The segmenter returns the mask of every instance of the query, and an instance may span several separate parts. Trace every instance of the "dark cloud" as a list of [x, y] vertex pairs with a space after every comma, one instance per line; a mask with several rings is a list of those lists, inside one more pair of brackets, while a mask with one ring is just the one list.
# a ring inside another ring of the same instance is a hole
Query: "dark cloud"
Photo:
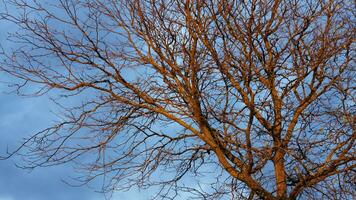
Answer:
[[0, 198], [9, 198], [15, 200], [61, 200], [96, 199], [103, 199], [103, 196], [99, 194], [96, 194], [88, 188], [76, 188], [66, 185], [59, 179], [67, 173], [68, 173], [68, 168], [64, 167], [44, 168], [36, 170], [30, 173], [26, 173], [26, 171], [19, 169], [14, 167], [11, 162], [4, 163], [2, 162], [0, 166], [1, 173], [0, 174], [1, 178], [0, 183]]

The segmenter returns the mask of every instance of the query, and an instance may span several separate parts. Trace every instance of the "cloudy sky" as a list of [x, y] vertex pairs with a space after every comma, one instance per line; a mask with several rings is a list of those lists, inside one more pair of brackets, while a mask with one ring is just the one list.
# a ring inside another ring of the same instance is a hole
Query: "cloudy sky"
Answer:
[[[75, 188], [68, 185], [61, 181], [63, 179], [68, 179], [74, 172], [70, 165], [57, 166], [48, 168], [38, 168], [31, 172], [19, 168], [14, 165], [21, 163], [20, 157], [15, 157], [0, 162], [0, 200], [88, 200], [98, 200], [105, 199], [105, 195], [95, 192], [95, 188], [83, 187]], [[1, 136], [0, 145], [0, 156], [5, 154], [7, 148], [12, 149], [21, 143], [21, 139], [29, 135], [49, 126], [55, 119], [55, 115], [51, 112], [57, 108], [49, 101], [48, 96], [44, 96], [35, 98], [28, 98], [20, 97], [14, 94], [9, 94], [8, 81], [12, 81], [8, 76], [0, 72], [0, 132]], [[0, 21], [0, 43], [3, 48], [11, 48], [13, 44], [7, 41], [7, 33], [16, 31], [16, 28], [11, 24]], [[117, 192], [111, 200], [131, 200], [148, 199], [142, 192], [136, 191], [128, 192]], [[5, 8], [0, 0], [0, 11]], [[101, 184], [99, 179], [98, 184]]]

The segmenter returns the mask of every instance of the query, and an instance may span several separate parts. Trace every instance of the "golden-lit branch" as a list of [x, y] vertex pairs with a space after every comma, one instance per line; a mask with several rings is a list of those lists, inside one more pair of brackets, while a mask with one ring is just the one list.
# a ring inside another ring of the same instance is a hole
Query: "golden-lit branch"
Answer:
[[[41, 95], [52, 90], [64, 99], [57, 100], [60, 106], [69, 98], [83, 98], [82, 103], [63, 108], [65, 114], [61, 123], [36, 134], [24, 142], [22, 146], [10, 155], [23, 154], [27, 167], [48, 166], [73, 161], [80, 163], [85, 173], [81, 180], [86, 183], [100, 176], [106, 176], [103, 191], [111, 191], [138, 186], [144, 188], [159, 187], [156, 198], [169, 199], [185, 193], [200, 199], [234, 198], [239, 199], [346, 199], [354, 197], [355, 167], [355, 61], [355, 42], [354, 2], [341, 0], [320, 1], [310, 0], [261, 1], [251, 0], [247, 1], [132, 0], [65, 0], [49, 2], [14, 0], [8, 0], [5, 4], [18, 12], [1, 13], [1, 19], [14, 22], [20, 30], [10, 35], [9, 40], [18, 43], [11, 49], [5, 49], [2, 53], [0, 70], [16, 78], [22, 83], [15, 85], [20, 95], [25, 87], [40, 87], [34, 94]], [[91, 162], [80, 160], [90, 154], [92, 158]], [[212, 184], [202, 186], [203, 182]]]

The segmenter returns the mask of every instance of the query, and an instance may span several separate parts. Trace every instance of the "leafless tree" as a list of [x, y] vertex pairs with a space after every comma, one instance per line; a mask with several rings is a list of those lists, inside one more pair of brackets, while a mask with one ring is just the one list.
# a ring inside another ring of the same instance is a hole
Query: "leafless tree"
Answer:
[[[8, 155], [21, 154], [27, 162], [28, 167], [50, 166], [75, 161], [83, 175], [80, 180], [86, 183], [98, 177], [104, 177], [103, 191], [112, 191], [134, 187], [146, 188], [157, 187], [157, 199], [181, 199], [188, 193], [192, 199], [350, 199], [355, 197], [355, 123], [356, 119], [355, 70], [355, 3], [350, 0], [206, 0], [68, 0], [48, 1], [10, 0], [5, 3], [9, 11], [1, 14], [2, 19], [15, 23], [20, 28], [8, 38], [18, 47], [2, 51], [1, 70], [17, 78], [16, 90], [20, 95], [28, 87], [37, 89], [31, 95], [42, 95], [52, 90], [58, 97], [55, 101], [64, 109], [59, 123], [28, 138], [23, 145]], [[81, 103], [73, 105], [69, 100], [82, 98]]]

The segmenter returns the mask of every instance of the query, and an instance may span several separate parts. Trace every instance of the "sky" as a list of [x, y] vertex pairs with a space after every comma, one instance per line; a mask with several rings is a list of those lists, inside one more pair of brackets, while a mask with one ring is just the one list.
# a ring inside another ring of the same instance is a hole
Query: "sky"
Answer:
[[[86, 188], [73, 188], [61, 181], [61, 179], [68, 178], [68, 174], [72, 173], [70, 166], [57, 166], [49, 168], [38, 168], [31, 172], [14, 166], [22, 162], [17, 156], [4, 161], [0, 161], [0, 200], [68, 200], [83, 199], [94, 200], [105, 199], [102, 194], [95, 193], [92, 189]], [[7, 146], [11, 149], [20, 143], [21, 139], [26, 136], [41, 129], [50, 122], [53, 117], [50, 112], [51, 104], [45, 96], [41, 98], [23, 98], [13, 95], [4, 93], [8, 89], [2, 84], [0, 88], [2, 92], [0, 95], [0, 122], [1, 146], [0, 151], [2, 155], [5, 151]], [[3, 73], [0, 77], [3, 78]]]
[[[70, 164], [43, 168], [37, 168], [30, 172], [27, 170], [18, 168], [15, 164], [21, 164], [20, 157], [13, 157], [7, 160], [0, 160], [0, 200], [106, 200], [105, 195], [94, 191], [100, 188], [100, 180], [90, 187], [86, 186], [80, 187], [73, 187], [66, 184], [61, 180], [67, 180], [75, 176], [75, 172]], [[47, 127], [55, 120], [55, 116], [52, 111], [56, 108], [48, 98], [48, 96], [36, 97], [37, 98], [20, 97], [14, 94], [8, 94], [9, 89], [3, 81], [9, 78], [0, 72], [0, 155], [4, 155], [7, 148], [13, 149], [20, 144], [22, 138], [26, 137]], [[135, 189], [125, 192], [115, 192], [110, 200], [147, 200], [152, 193], [143, 192]], [[0, 38], [2, 38], [3, 34], [0, 34]], [[3, 30], [0, 25], [0, 30]]]
[[[0, 200], [100, 200], [105, 199], [104, 195], [95, 191], [97, 185], [93, 185], [93, 187], [73, 187], [66, 184], [61, 180], [66, 179], [75, 174], [70, 164], [45, 168], [37, 168], [30, 172], [26, 170], [18, 168], [15, 164], [21, 164], [20, 157], [13, 157], [7, 160], [0, 160]], [[39, 131], [49, 126], [55, 120], [55, 116], [52, 111], [56, 109], [55, 105], [49, 100], [49, 96], [43, 96], [34, 98], [22, 97], [9, 93], [11, 90], [8, 86], [8, 81], [12, 81], [10, 77], [0, 71], [0, 155], [5, 155], [7, 148], [12, 149], [21, 143], [21, 139]], [[16, 31], [16, 28], [11, 24], [0, 21], [0, 45], [5, 49], [10, 48], [13, 44], [7, 41], [7, 33]], [[147, 194], [143, 195], [143, 193], [136, 190], [127, 192], [116, 192], [111, 199], [114, 200], [134, 200], [147, 199]], [[0, 0], [0, 11], [5, 8]], [[96, 183], [100, 185], [100, 180]]]

